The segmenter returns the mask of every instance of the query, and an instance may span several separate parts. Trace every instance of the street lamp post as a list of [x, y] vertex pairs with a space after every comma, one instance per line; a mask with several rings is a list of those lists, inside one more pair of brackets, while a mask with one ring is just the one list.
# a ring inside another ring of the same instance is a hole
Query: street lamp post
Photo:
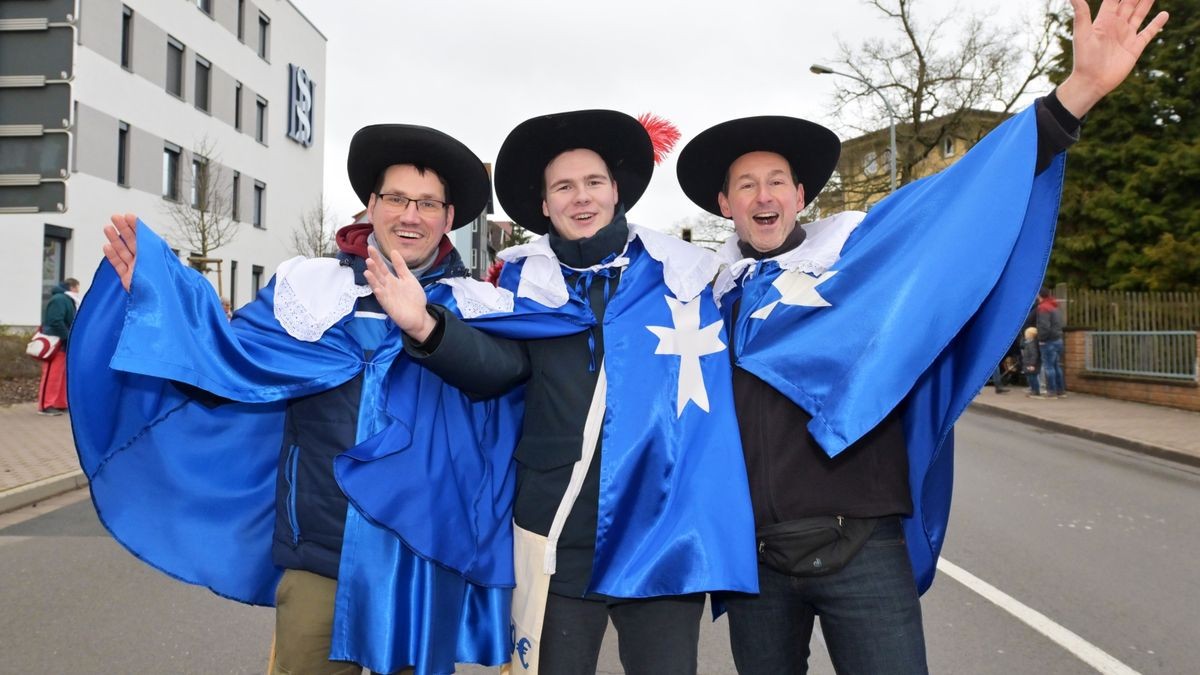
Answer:
[[809, 69], [813, 74], [821, 75], [830, 74], [842, 76], [856, 81], [866, 86], [871, 91], [878, 95], [883, 102], [890, 116], [889, 137], [889, 158], [890, 180], [890, 191], [894, 192], [897, 187], [896, 140], [896, 125], [898, 117], [887, 98], [877, 87], [862, 77], [834, 70], [830, 67], [818, 64], [812, 64]]

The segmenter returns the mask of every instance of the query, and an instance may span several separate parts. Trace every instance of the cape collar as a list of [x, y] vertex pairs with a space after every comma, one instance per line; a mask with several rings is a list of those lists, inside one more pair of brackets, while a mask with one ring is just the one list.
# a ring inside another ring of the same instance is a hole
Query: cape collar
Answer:
[[552, 308], [562, 307], [570, 299], [563, 269], [574, 271], [593, 271], [613, 267], [627, 267], [631, 262], [629, 244], [638, 238], [647, 254], [662, 265], [664, 282], [677, 299], [687, 302], [697, 297], [711, 281], [721, 264], [712, 252], [669, 235], [630, 223], [625, 246], [614, 259], [584, 268], [572, 268], [560, 262], [550, 245], [548, 237], [544, 236], [530, 243], [510, 248], [500, 252], [498, 257], [508, 263], [522, 263], [517, 296], [530, 299]]
[[714, 284], [714, 297], [719, 305], [722, 297], [739, 284], [749, 280], [766, 262], [774, 262], [782, 271], [797, 270], [816, 275], [822, 274], [839, 260], [844, 246], [849, 237], [867, 215], [863, 212], [847, 211], [804, 225], [805, 237], [800, 245], [775, 256], [759, 260], [743, 256], [736, 234], [732, 236], [716, 251], [722, 268]]

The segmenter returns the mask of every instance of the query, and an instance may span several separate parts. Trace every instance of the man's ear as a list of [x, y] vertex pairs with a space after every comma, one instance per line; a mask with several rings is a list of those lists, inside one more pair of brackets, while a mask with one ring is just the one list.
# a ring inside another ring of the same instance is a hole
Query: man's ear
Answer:
[[728, 200], [724, 194], [719, 192], [718, 195], [718, 202], [722, 215], [726, 218], [732, 218], [732, 212]]

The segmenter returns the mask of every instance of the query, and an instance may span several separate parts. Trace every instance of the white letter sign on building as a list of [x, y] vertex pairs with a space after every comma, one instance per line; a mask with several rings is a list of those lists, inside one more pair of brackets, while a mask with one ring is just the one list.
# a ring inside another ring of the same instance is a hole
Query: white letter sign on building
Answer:
[[309, 77], [304, 68], [290, 63], [289, 68], [289, 112], [288, 137], [307, 147], [313, 144], [315, 132], [314, 118], [315, 84]]

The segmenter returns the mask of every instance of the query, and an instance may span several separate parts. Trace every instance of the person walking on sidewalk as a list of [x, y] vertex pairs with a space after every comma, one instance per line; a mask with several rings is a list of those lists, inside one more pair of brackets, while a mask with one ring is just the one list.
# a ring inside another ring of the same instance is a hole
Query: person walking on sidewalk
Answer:
[[1063, 321], [1058, 302], [1048, 287], [1043, 287], [1037, 295], [1036, 325], [1039, 351], [1041, 358], [1043, 371], [1046, 377], [1046, 397], [1066, 398], [1065, 381], [1061, 363], [1063, 356]]
[[51, 357], [41, 362], [42, 371], [39, 386], [38, 413], [43, 415], [58, 416], [68, 409], [66, 382], [66, 356], [69, 335], [76, 314], [76, 302], [71, 296], [79, 290], [79, 282], [73, 278], [68, 278], [51, 290], [51, 297], [43, 312], [41, 329], [44, 334], [61, 338], [60, 345]]
[[1038, 378], [1040, 367], [1040, 354], [1037, 341], [1037, 328], [1032, 326], [1025, 329], [1021, 347], [1021, 367], [1027, 381], [1029, 389], [1027, 395], [1036, 398], [1045, 398], [1041, 395]]

